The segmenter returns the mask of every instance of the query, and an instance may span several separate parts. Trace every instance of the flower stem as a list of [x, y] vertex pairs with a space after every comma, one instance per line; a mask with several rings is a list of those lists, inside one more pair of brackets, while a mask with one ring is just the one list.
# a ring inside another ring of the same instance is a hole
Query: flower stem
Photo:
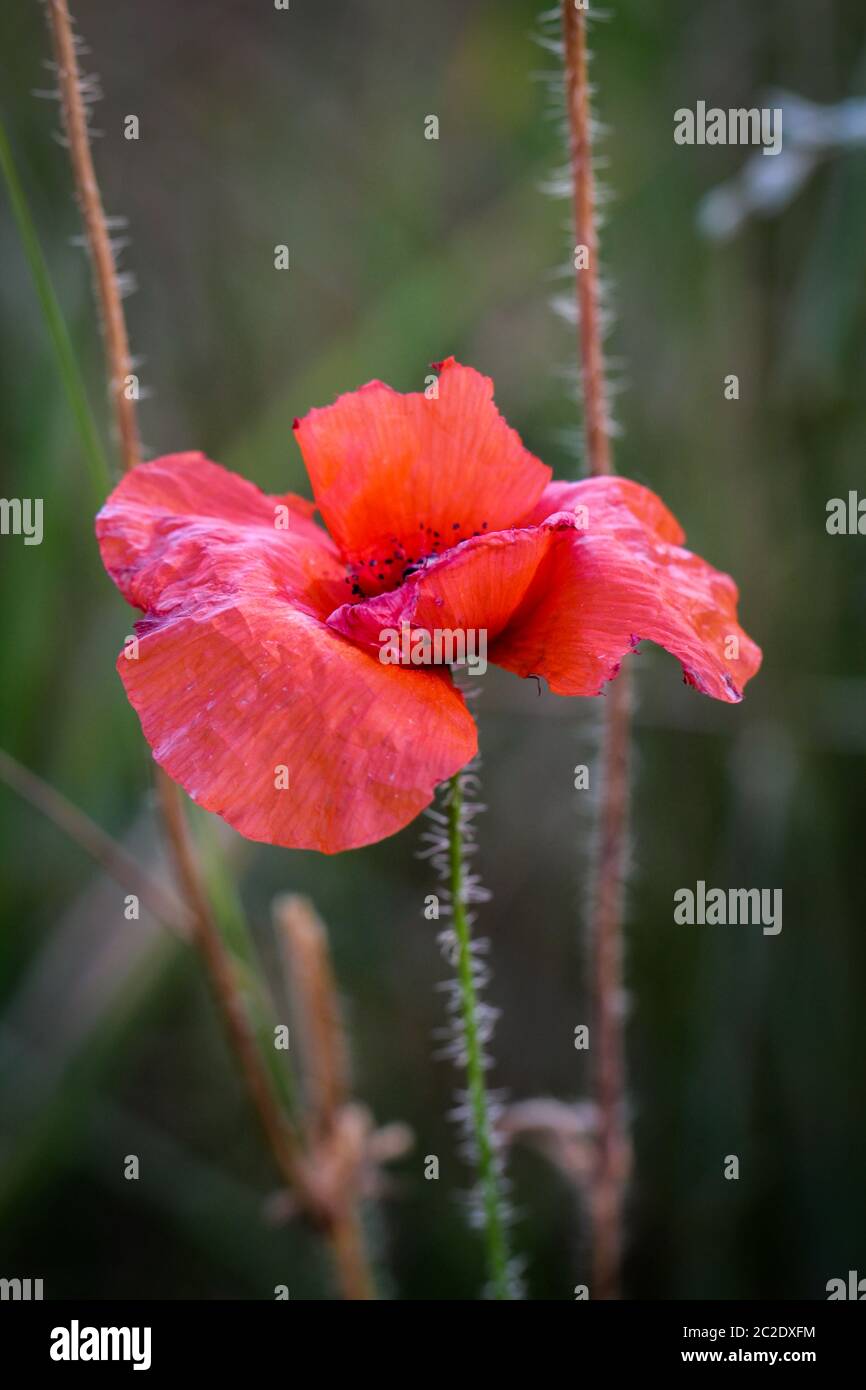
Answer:
[[475, 1142], [481, 1194], [489, 1281], [495, 1300], [507, 1300], [511, 1297], [509, 1275], [509, 1251], [500, 1170], [493, 1137], [489, 1099], [484, 1076], [485, 1063], [479, 1013], [479, 1005], [473, 965], [470, 923], [465, 904], [464, 881], [465, 866], [462, 829], [463, 790], [459, 772], [449, 781], [448, 834], [450, 881], [453, 922], [457, 945], [457, 970], [460, 1008], [465, 1047], [466, 1068], [472, 1126]]
[[174, 783], [161, 770], [157, 782], [162, 814], [178, 880], [193, 917], [195, 938], [220, 1011], [230, 1044], [279, 1171], [286, 1182], [304, 1190], [304, 1173], [294, 1135], [276, 1101], [269, 1077], [263, 1063], [237, 983], [233, 965], [214, 921], [181, 801]]
[[[591, 909], [593, 1082], [597, 1137], [589, 1200], [592, 1235], [592, 1297], [606, 1300], [619, 1297], [624, 1202], [632, 1151], [625, 1115], [625, 1054], [623, 992], [623, 882], [629, 806], [630, 678], [624, 665], [605, 698], [599, 849]], [[562, 21], [576, 244], [587, 248], [587, 263], [576, 268], [576, 291], [580, 329], [579, 340], [587, 459], [590, 473], [597, 476], [613, 472], [600, 301], [600, 283], [585, 10], [572, 0], [562, 0]]]
[[[177, 879], [192, 918], [194, 936], [229, 1042], [276, 1167], [285, 1182], [294, 1188], [308, 1215], [320, 1226], [331, 1245], [343, 1293], [346, 1298], [369, 1297], [372, 1286], [363, 1249], [349, 1248], [329, 1210], [323, 1210], [296, 1133], [276, 1095], [247, 1013], [232, 957], [220, 933], [177, 786], [160, 767], [156, 768], [155, 781]], [[103, 327], [110, 391], [123, 467], [126, 472], [141, 463], [141, 453], [136, 406], [137, 392], [129, 389], [132, 366], [127, 329], [111, 240], [92, 157], [86, 110], [68, 0], [47, 0], [47, 13], [56, 61], [61, 106], [78, 200], [85, 229]], [[357, 1275], [363, 1264], [363, 1281]]]
[[574, 209], [575, 249], [586, 248], [587, 264], [575, 263], [579, 329], [579, 353], [581, 362], [587, 455], [590, 472], [594, 475], [611, 473], [612, 469], [602, 326], [595, 183], [592, 159], [592, 133], [585, 11], [576, 6], [575, 0], [562, 0], [566, 92]]
[[117, 426], [124, 469], [133, 468], [140, 460], [141, 454], [136, 413], [136, 394], [128, 388], [127, 378], [132, 375], [132, 365], [125, 319], [117, 279], [114, 255], [92, 157], [85, 104], [82, 98], [76, 48], [67, 0], [48, 0], [47, 8], [54, 47], [64, 124], [102, 317], [109, 371], [109, 388]]
[[626, 1077], [623, 998], [623, 900], [624, 856], [628, 824], [631, 681], [623, 671], [610, 686], [605, 708], [599, 850], [591, 918], [593, 1015], [594, 1095], [596, 1110], [596, 1153], [591, 1185], [592, 1257], [592, 1294], [597, 1299], [619, 1298], [624, 1200], [631, 1163], [631, 1147], [625, 1112]]
[[[341, 1020], [335, 977], [333, 973], [326, 926], [309, 901], [298, 895], [284, 895], [274, 906], [274, 917], [287, 968], [289, 988], [294, 1001], [294, 1013], [300, 1033], [308, 1087], [306, 1129], [311, 1141], [331, 1151], [353, 1145], [352, 1125], [346, 1123], [351, 1113], [347, 1047]], [[360, 1169], [357, 1153], [349, 1154], [343, 1181], [332, 1205], [333, 1246], [348, 1296], [355, 1300], [375, 1300], [376, 1292], [366, 1250], [359, 1185]]]

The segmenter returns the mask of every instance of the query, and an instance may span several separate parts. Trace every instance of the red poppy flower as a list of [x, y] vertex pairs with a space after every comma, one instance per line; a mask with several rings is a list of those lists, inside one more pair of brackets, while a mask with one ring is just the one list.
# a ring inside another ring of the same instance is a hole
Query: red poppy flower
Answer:
[[[121, 654], [117, 667], [157, 761], [195, 800], [256, 841], [334, 852], [376, 841], [404, 827], [432, 798], [435, 787], [474, 757], [476, 728], [448, 668], [382, 663], [382, 630], [484, 632], [491, 660], [521, 676], [538, 675], [561, 695], [597, 695], [641, 637], [656, 641], [680, 659], [688, 683], [721, 700], [735, 701], [760, 664], [760, 652], [736, 623], [736, 585], [683, 547], [681, 527], [652, 491], [617, 477], [551, 484], [550, 471], [528, 452], [494, 406], [492, 381], [450, 359], [439, 366], [438, 394], [401, 394], [376, 381], [295, 423], [316, 506], [296, 496], [272, 497], [196, 453], [174, 454], [140, 466], [123, 478], [96, 519], [104, 566], [125, 597], [146, 615], [137, 625], [138, 649]], [[312, 521], [317, 506], [328, 532]]]

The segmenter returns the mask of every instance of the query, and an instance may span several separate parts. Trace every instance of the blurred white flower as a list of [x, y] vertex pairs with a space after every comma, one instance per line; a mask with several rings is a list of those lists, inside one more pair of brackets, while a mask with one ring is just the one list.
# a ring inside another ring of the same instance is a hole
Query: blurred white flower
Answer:
[[768, 96], [768, 104], [783, 109], [784, 145], [778, 156], [772, 160], [762, 159], [760, 150], [750, 157], [736, 177], [712, 189], [701, 201], [697, 215], [698, 227], [708, 237], [715, 240], [727, 240], [734, 236], [751, 216], [769, 217], [784, 209], [794, 198], [820, 163], [850, 149], [866, 147], [866, 98], [853, 98], [832, 106], [820, 106], [792, 93], [778, 92]]

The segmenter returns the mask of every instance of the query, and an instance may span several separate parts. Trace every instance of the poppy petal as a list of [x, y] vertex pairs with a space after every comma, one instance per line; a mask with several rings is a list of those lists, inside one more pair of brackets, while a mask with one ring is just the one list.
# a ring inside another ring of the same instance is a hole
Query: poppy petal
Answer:
[[421, 393], [400, 394], [378, 380], [339, 398], [333, 405], [311, 411], [294, 426], [318, 506], [329, 531], [347, 559], [364, 571], [359, 586], [368, 595], [393, 586], [404, 566], [482, 532], [502, 530], [516, 523], [535, 505], [550, 477], [550, 470], [527, 450], [493, 404], [493, 381], [449, 358], [441, 364], [436, 397]]
[[224, 818], [246, 837], [277, 845], [335, 853], [375, 842], [405, 827], [432, 799], [436, 785], [465, 765], [477, 751], [476, 729], [464, 702], [446, 674], [388, 666], [275, 595], [248, 593], [202, 619], [191, 615], [142, 623], [137, 660], [120, 657], [117, 666], [157, 762], [202, 806]]
[[640, 522], [661, 539], [675, 545], [681, 545], [686, 537], [680, 524], [661, 499], [652, 490], [630, 479], [614, 475], [582, 479], [576, 482], [553, 482], [547, 486], [530, 514], [522, 520], [522, 525], [538, 524], [558, 512], [580, 510], [582, 529], [586, 529], [593, 508], [596, 504], [605, 509], [618, 504], [627, 508]]
[[331, 539], [312, 519], [314, 504], [294, 495], [268, 496], [248, 481], [194, 452], [164, 456], [127, 472], [96, 518], [96, 532], [105, 568], [129, 603], [145, 611], [164, 612], [198, 602], [200, 572], [203, 598], [218, 585], [218, 575], [230, 586], [255, 554], [262, 563], [265, 559], [286, 591], [310, 611], [324, 617], [346, 594], [345, 571]]
[[559, 531], [518, 610], [489, 651], [489, 659], [519, 675], [542, 675], [555, 693], [566, 695], [596, 695], [618, 671], [622, 658], [644, 638], [656, 642], [681, 660], [686, 681], [704, 693], [726, 702], [740, 701], [744, 685], [760, 667], [761, 651], [736, 622], [738, 592], [733, 580], [672, 540], [683, 533], [667, 509], [647, 490], [619, 479], [598, 478], [575, 486], [570, 503], [587, 505], [585, 530]]
[[123, 592], [147, 614], [137, 626], [138, 645], [128, 644], [117, 666], [157, 762], [202, 806], [222, 816], [245, 836], [279, 845], [333, 852], [374, 842], [403, 828], [431, 801], [436, 785], [470, 761], [478, 747], [474, 721], [447, 673], [409, 670], [385, 665], [326, 626], [317, 615], [323, 603], [329, 609], [343, 573], [328, 540], [299, 508], [288, 533], [273, 530], [273, 500], [199, 456], [177, 456], [137, 468], [121, 482], [99, 516], [98, 531], [105, 564]]

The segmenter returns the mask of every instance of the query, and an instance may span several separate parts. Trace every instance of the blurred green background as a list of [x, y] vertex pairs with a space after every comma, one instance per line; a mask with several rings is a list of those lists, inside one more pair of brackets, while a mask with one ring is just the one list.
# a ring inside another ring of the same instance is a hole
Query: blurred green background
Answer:
[[[764, 647], [765, 665], [740, 707], [720, 707], [683, 686], [676, 662], [653, 648], [640, 654], [628, 947], [630, 1090], [638, 1155], [628, 1219], [627, 1294], [639, 1298], [824, 1298], [827, 1279], [866, 1268], [863, 883], [866, 541], [825, 534], [826, 500], [865, 485], [866, 150], [828, 161], [781, 217], [756, 221], [724, 246], [701, 239], [694, 219], [701, 196], [743, 166], [744, 150], [676, 147], [672, 112], [683, 104], [756, 105], [770, 83], [829, 104], [866, 91], [866, 17], [861, 0], [620, 0], [593, 36], [610, 201], [603, 245], [617, 314], [610, 351], [620, 364], [618, 469], [657, 489], [685, 524], [692, 547], [739, 580], [743, 625]], [[570, 242], [566, 206], [540, 191], [564, 156], [545, 73], [557, 62], [532, 42], [539, 10], [523, 0], [294, 0], [288, 14], [249, 0], [80, 0], [74, 7], [103, 86], [96, 157], [108, 212], [129, 218], [130, 332], [150, 397], [140, 413], [150, 453], [199, 448], [272, 490], [307, 490], [291, 419], [374, 376], [417, 390], [430, 362], [452, 353], [493, 376], [501, 410], [560, 477], [574, 476], [573, 334], [549, 309]], [[320, 1248], [300, 1227], [264, 1224], [261, 1199], [275, 1186], [194, 958], [149, 920], [124, 921], [123, 894], [48, 822], [0, 785], [3, 890], [0, 938], [0, 1275], [44, 1277], [46, 1297], [268, 1298], [279, 1281], [297, 1298], [334, 1296]], [[45, 542], [0, 541], [0, 742], [149, 862], [157, 852], [147, 750], [113, 667], [132, 617], [102, 571], [92, 536], [92, 487], [5, 196], [2, 200], [0, 388], [4, 496], [45, 497]], [[479, 1241], [465, 1228], [459, 1196], [469, 1181], [448, 1116], [458, 1077], [436, 1054], [445, 968], [422, 908], [432, 874], [417, 858], [421, 823], [381, 845], [332, 859], [227, 841], [276, 993], [280, 990], [268, 915], [275, 892], [308, 891], [328, 923], [351, 1037], [355, 1089], [381, 1120], [405, 1119], [417, 1136], [371, 1219], [390, 1294], [407, 1299], [475, 1298], [483, 1276]], [[494, 1079], [515, 1097], [585, 1095], [587, 1065], [571, 1040], [587, 1013], [584, 924], [592, 817], [572, 769], [595, 758], [599, 702], [562, 701], [502, 673], [488, 672], [479, 709], [485, 762], [480, 868], [494, 896], [481, 921], [493, 944], [490, 1001], [500, 1008]], [[99, 342], [76, 212], [54, 106], [32, 94], [51, 85], [41, 5], [18, 0], [0, 13], [2, 112], [97, 416], [108, 440]], [[515, 1152], [516, 1233], [532, 1298], [567, 1299], [587, 1273], [585, 1225], [575, 1191], [538, 1154]], [[784, 889], [784, 931], [673, 925], [673, 892], [696, 883]], [[290, 246], [291, 271], [273, 270], [274, 244]], [[141, 1180], [122, 1179], [125, 1154], [141, 1156]], [[423, 1180], [424, 1155], [440, 1155], [440, 1182]], [[740, 1155], [740, 1181], [723, 1180], [724, 1155]], [[723, 379], [740, 375], [740, 401], [724, 400]], [[127, 114], [139, 115], [140, 140], [122, 138]], [[422, 137], [429, 113], [440, 116], [439, 142]]]

